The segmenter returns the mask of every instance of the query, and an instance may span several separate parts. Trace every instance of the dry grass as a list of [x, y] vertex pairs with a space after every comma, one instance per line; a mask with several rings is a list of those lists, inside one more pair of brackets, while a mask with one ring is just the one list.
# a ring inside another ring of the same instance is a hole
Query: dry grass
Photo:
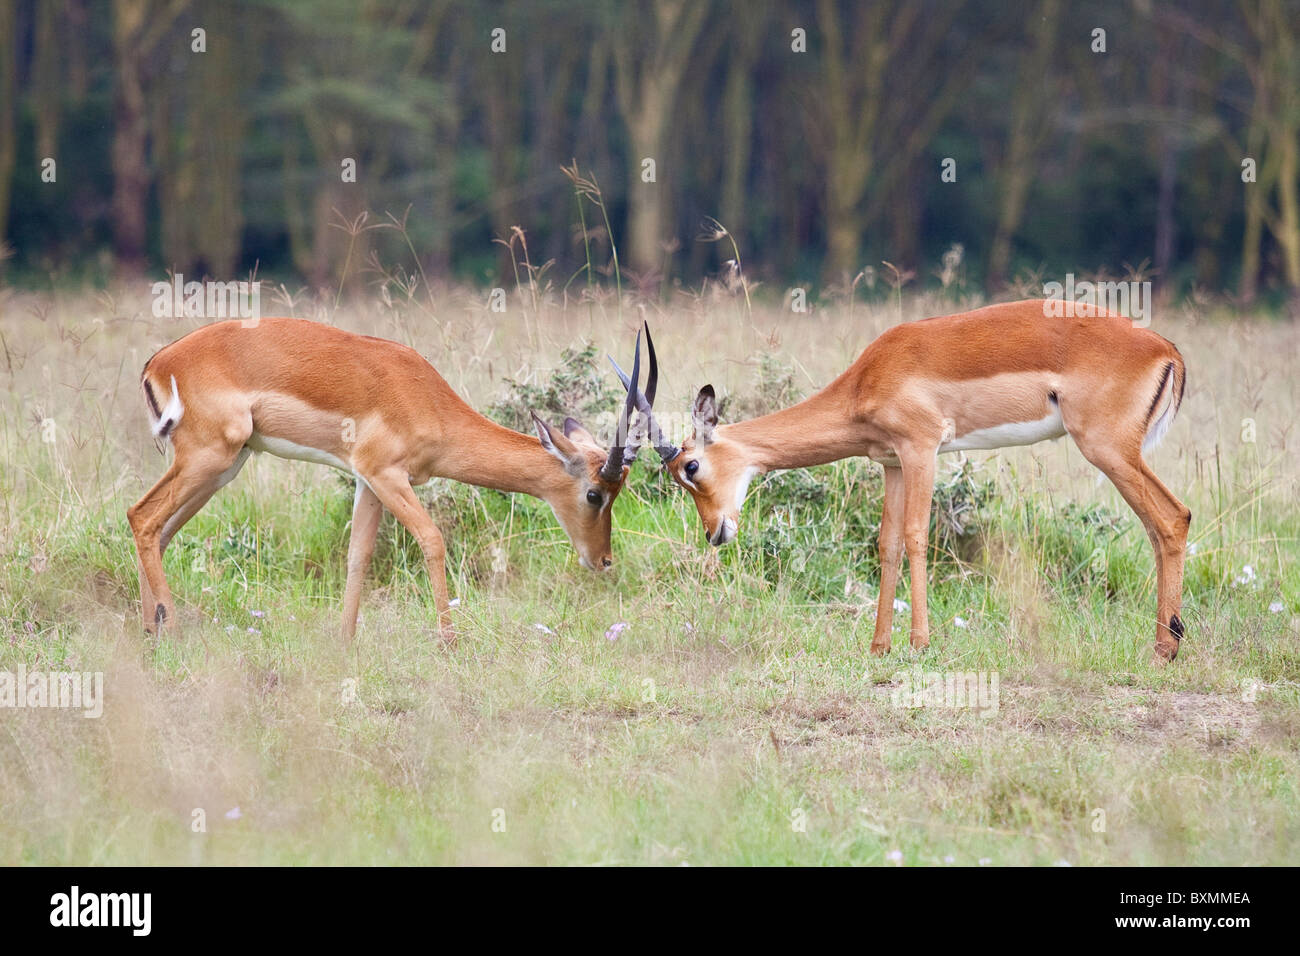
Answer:
[[[1144, 537], [1129, 525], [1109, 542], [1100, 577], [1063, 575], [1051, 543], [1085, 534], [1069, 502], [1125, 508], [1067, 441], [979, 457], [998, 490], [970, 550], [937, 565], [932, 597], [935, 646], [926, 658], [866, 659], [875, 583], [859, 549], [843, 542], [852, 510], [870, 507], [875, 489], [838, 466], [820, 473], [839, 496], [823, 512], [832, 561], [800, 570], [753, 544], [718, 555], [705, 547], [690, 502], [659, 491], [653, 470], [639, 467], [616, 512], [617, 574], [598, 578], [581, 571], [548, 512], [528, 500], [441, 487], [430, 501], [447, 526], [462, 642], [452, 651], [436, 645], [421, 566], [405, 536], [387, 527], [357, 646], [344, 652], [334, 634], [349, 497], [343, 483], [314, 466], [258, 459], [180, 535], [167, 561], [187, 629], [181, 638], [144, 642], [137, 626], [133, 555], [123, 511], [162, 470], [136, 389], [140, 366], [153, 350], [196, 324], [152, 319], [145, 287], [106, 294], [0, 292], [4, 400], [0, 434], [0, 666], [104, 671], [107, 702], [99, 721], [59, 710], [0, 710], [0, 863], [881, 863], [896, 848], [907, 863], [1297, 863], [1300, 668], [1295, 359], [1300, 341], [1296, 326], [1215, 306], [1176, 309], [1153, 326], [1182, 349], [1189, 371], [1187, 403], [1153, 466], [1194, 510], [1185, 650], [1173, 668], [1149, 666], [1152, 566]], [[822, 386], [889, 324], [962, 305], [927, 297], [864, 304], [861, 294], [806, 315], [723, 296], [689, 297], [646, 309], [664, 365], [658, 407], [681, 412], [702, 383], [747, 401], [767, 365], [790, 368], [797, 391]], [[503, 398], [502, 378], [541, 380], [566, 347], [584, 340], [624, 355], [641, 315], [603, 300], [514, 295], [506, 315], [488, 312], [486, 296], [454, 289], [433, 299], [263, 308], [319, 318], [414, 345], [478, 408]], [[894, 707], [890, 693], [914, 662], [927, 670], [998, 671], [1002, 682], [998, 713]], [[758, 541], [780, 488], [760, 488], [741, 531]], [[859, 585], [814, 579], [833, 566]], [[603, 632], [615, 620], [632, 625], [612, 643]], [[1242, 442], [1245, 418], [1255, 420], [1256, 442]], [[1233, 586], [1248, 563], [1256, 578]]]

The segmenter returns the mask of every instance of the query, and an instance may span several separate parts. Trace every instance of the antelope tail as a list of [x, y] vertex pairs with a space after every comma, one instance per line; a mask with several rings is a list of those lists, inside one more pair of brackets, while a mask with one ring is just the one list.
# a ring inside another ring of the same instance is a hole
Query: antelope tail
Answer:
[[151, 432], [156, 441], [161, 444], [170, 440], [170, 435], [182, 419], [184, 412], [184, 406], [180, 398], [175, 377], [170, 376], [170, 395], [164, 406], [160, 407], [153, 384], [150, 380], [147, 369], [141, 380], [143, 393], [148, 407], [151, 424]]
[[1147, 452], [1156, 447], [1164, 437], [1175, 417], [1181, 405], [1185, 384], [1185, 366], [1181, 355], [1175, 351], [1174, 355], [1165, 365], [1161, 373], [1160, 381], [1148, 411], [1146, 419], [1146, 431], [1141, 450]]

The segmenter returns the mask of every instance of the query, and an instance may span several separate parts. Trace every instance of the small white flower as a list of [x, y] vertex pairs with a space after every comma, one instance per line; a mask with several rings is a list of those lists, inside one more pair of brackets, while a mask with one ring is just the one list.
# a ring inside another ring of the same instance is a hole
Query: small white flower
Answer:
[[1187, 552], [1189, 556], [1196, 555], [1199, 550], [1199, 544], [1196, 542], [1190, 542], [1187, 547]]
[[1053, 863], [1053, 866], [1060, 867], [1072, 867], [1068, 860], [1063, 859], [1059, 859]]
[[450, 608], [454, 608], [459, 606], [461, 602], [461, 599], [457, 597], [449, 600], [448, 604]]
[[1285, 606], [1282, 602], [1276, 601], [1269, 604], [1269, 612], [1275, 614], [1285, 611]]
[[890, 862], [897, 866], [901, 866], [903, 858], [902, 850], [894, 849], [886, 853], [886, 859]]
[[967, 629], [969, 625], [967, 620], [957, 615], [954, 619], [954, 625], [959, 628], [963, 629]]
[[991, 858], [981, 857], [977, 863], [981, 866], [986, 866], [992, 863]]
[[1233, 586], [1252, 584], [1256, 578], [1256, 574], [1252, 566], [1247, 564], [1243, 566], [1241, 574], [1234, 578]]
[[541, 623], [534, 623], [534, 629], [549, 635], [554, 635], [555, 633], [552, 629]]
[[893, 608], [895, 612], [904, 612], [910, 610], [910, 605], [905, 601], [895, 598], [893, 601]]
[[955, 857], [951, 855], [946, 855], [943, 859], [944, 864], [951, 864], [955, 862]]
[[242, 813], [239, 807], [236, 806], [225, 813], [225, 818], [231, 820], [237, 820], [242, 817]]
[[261, 618], [265, 617], [265, 611], [259, 610], [249, 610], [250, 615], [256, 618]]

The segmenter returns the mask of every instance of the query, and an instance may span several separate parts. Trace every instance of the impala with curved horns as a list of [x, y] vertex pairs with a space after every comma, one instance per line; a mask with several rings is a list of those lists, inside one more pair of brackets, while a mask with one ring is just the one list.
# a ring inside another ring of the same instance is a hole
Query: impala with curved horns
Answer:
[[[266, 318], [256, 322], [228, 321], [201, 327], [157, 352], [145, 365], [140, 379], [155, 439], [173, 445], [175, 457], [164, 475], [127, 513], [137, 549], [144, 628], [150, 632], [176, 620], [161, 558], [175, 533], [239, 472], [253, 451], [329, 465], [357, 477], [341, 626], [345, 639], [354, 636], [364, 576], [369, 566], [384, 508], [411, 532], [421, 547], [434, 592], [441, 634], [454, 640], [445, 575], [443, 536], [412, 490], [435, 476], [504, 491], [526, 493], [547, 501], [587, 568], [599, 570], [611, 567], [611, 510], [639, 447], [626, 439], [637, 390], [630, 391], [621, 409], [613, 445], [606, 450], [572, 417], [557, 430], [533, 413], [535, 438], [504, 427], [475, 412], [417, 351], [397, 343], [295, 318]], [[633, 375], [640, 369], [640, 336], [638, 332]], [[653, 394], [653, 374], [646, 388]]]
[[[1179, 410], [1185, 385], [1185, 364], [1175, 345], [1124, 317], [1081, 306], [1065, 317], [1032, 299], [891, 327], [867, 347], [849, 369], [816, 394], [789, 408], [745, 422], [719, 426], [714, 389], [704, 385], [692, 406], [694, 433], [679, 450], [661, 438], [655, 444], [672, 477], [693, 496], [710, 544], [722, 545], [736, 538], [741, 507], [753, 476], [772, 470], [812, 466], [854, 456], [868, 456], [884, 465], [884, 503], [879, 542], [881, 581], [871, 653], [879, 655], [890, 651], [894, 594], [904, 549], [909, 561], [912, 600], [911, 643], [915, 649], [929, 645], [925, 552], [938, 453], [1025, 445], [1069, 434], [1086, 459], [1109, 477], [1141, 521], [1153, 546], [1157, 576], [1156, 655], [1164, 661], [1175, 658], [1185, 631], [1180, 614], [1185, 548], [1192, 513], [1156, 476], [1141, 456], [1162, 438]], [[653, 434], [658, 434], [645, 396], [637, 396]]]

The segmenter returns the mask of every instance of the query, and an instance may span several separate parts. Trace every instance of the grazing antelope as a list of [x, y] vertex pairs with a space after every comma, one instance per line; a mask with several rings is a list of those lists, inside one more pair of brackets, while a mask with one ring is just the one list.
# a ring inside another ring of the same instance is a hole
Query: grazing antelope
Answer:
[[[1108, 476], [1142, 522], [1153, 545], [1158, 582], [1155, 652], [1166, 661], [1175, 658], [1185, 629], [1179, 617], [1185, 549], [1191, 514], [1150, 469], [1141, 456], [1162, 438], [1180, 407], [1185, 383], [1184, 359], [1169, 341], [1114, 314], [1048, 317], [1043, 301], [1021, 301], [904, 324], [889, 329], [868, 346], [850, 368], [820, 392], [790, 408], [744, 422], [719, 426], [714, 390], [706, 384], [693, 405], [694, 434], [679, 450], [660, 437], [657, 449], [673, 478], [693, 496], [710, 544], [722, 545], [736, 538], [740, 510], [752, 477], [770, 470], [799, 468], [864, 454], [884, 465], [884, 503], [879, 544], [881, 583], [871, 653], [879, 655], [890, 651], [894, 593], [904, 548], [910, 564], [912, 608], [911, 645], [919, 649], [928, 645], [926, 548], [937, 453], [1030, 444], [1069, 433], [1086, 459]], [[649, 419], [649, 403], [638, 393], [638, 402]]]
[[[346, 639], [354, 636], [363, 581], [372, 557], [381, 515], [386, 507], [418, 540], [431, 579], [443, 638], [454, 640], [445, 575], [443, 537], [411, 487], [438, 476], [488, 488], [531, 494], [549, 503], [586, 567], [599, 570], [611, 567], [611, 509], [638, 449], [626, 439], [634, 395], [627, 396], [612, 448], [604, 449], [574, 418], [557, 431], [532, 412], [537, 437], [517, 433], [474, 412], [418, 352], [397, 343], [295, 318], [266, 318], [255, 324], [230, 320], [202, 327], [158, 351], [144, 366], [141, 383], [155, 438], [174, 446], [174, 460], [164, 475], [127, 513], [137, 548], [144, 625], [149, 632], [176, 619], [161, 559], [173, 535], [237, 475], [252, 451], [328, 465], [357, 476], [341, 628]], [[633, 381], [639, 373], [640, 339], [638, 334]], [[653, 374], [646, 390], [653, 395]]]

